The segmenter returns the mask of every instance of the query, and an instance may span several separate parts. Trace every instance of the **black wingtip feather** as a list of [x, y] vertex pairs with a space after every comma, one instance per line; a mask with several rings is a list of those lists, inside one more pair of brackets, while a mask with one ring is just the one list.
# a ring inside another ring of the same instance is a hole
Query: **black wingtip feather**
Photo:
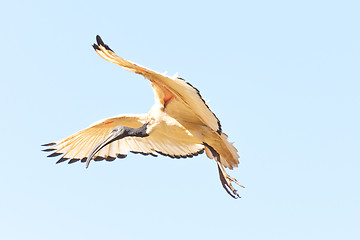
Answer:
[[106, 158], [106, 161], [113, 161], [117, 158], [115, 157], [113, 157], [109, 156]]
[[63, 157], [59, 159], [56, 163], [57, 164], [67, 161], [69, 158], [65, 158]]
[[94, 161], [100, 161], [104, 160], [104, 157], [98, 156], [94, 158], [93, 157]]
[[[105, 44], [99, 35], [97, 35], [96, 38], [97, 43], [100, 47], [100, 45], [104, 47], [106, 47], [104, 48], [110, 51], [114, 51], [113, 50], [109, 48], [109, 46]], [[98, 49], [98, 46], [97, 47]]]
[[194, 154], [196, 156], [200, 154], [203, 154], [205, 150], [203, 149], [201, 149], [201, 150]]
[[54, 152], [56, 153], [53, 153], [47, 156], [48, 157], [55, 157], [63, 154], [64, 153], [60, 153]]
[[79, 158], [75, 158], [71, 159], [68, 163], [69, 164], [71, 164], [76, 162], [80, 160]]
[[150, 153], [147, 153], [135, 151], [129, 151], [132, 153], [136, 154], [140, 154], [146, 156], [150, 155]]
[[104, 45], [104, 43], [99, 35], [97, 35], [96, 38], [97, 44], [100, 45]]
[[160, 151], [155, 151], [158, 153], [164, 156], [166, 156], [172, 158], [180, 159], [181, 158], [189, 158], [187, 157], [193, 158], [191, 157], [196, 156], [200, 154], [204, 153], [204, 149], [202, 149], [197, 152], [192, 153], [185, 155], [171, 155], [164, 153]]
[[104, 47], [108, 50], [113, 52], [113, 51], [109, 46], [105, 44]]
[[41, 145], [42, 146], [51, 146], [57, 144], [55, 143], [50, 143]]
[[55, 151], [57, 149], [49, 148], [47, 149], [41, 150], [45, 152]]
[[99, 50], [100, 52], [100, 47], [99, 49], [98, 45], [94, 44], [92, 45], [95, 50]]

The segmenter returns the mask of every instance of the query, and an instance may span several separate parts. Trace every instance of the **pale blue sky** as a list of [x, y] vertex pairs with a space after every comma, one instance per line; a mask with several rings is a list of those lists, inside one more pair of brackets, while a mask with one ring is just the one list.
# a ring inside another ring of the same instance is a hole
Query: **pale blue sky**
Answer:
[[[359, 17], [360, 5], [358, 1], [91, 1], [65, 1], [4, 1], [0, 11], [1, 33], [1, 107], [0, 226], [0, 239], [88, 239], [251, 239], [300, 239], [360, 239], [360, 156], [360, 112], [360, 44]], [[93, 163], [88, 170], [80, 163], [55, 165], [56, 159], [47, 158], [39, 145], [65, 137], [100, 119], [123, 113], [146, 113], [153, 103], [152, 89], [147, 81], [100, 58], [91, 47], [97, 34], [120, 56], [160, 72], [167, 71], [171, 75], [177, 72], [198, 89], [222, 122], [223, 128], [238, 149], [241, 157], [239, 168], [228, 172], [247, 188], [240, 190], [241, 199], [235, 200], [226, 194], [220, 183], [215, 162], [202, 155], [191, 159], [175, 160], [164, 157], [155, 158], [132, 154], [122, 161]]]

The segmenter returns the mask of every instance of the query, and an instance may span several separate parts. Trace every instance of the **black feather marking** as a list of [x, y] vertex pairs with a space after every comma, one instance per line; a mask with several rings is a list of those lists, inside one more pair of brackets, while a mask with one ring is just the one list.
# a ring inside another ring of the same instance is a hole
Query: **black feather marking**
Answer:
[[126, 157], [128, 155], [118, 154], [117, 153], [117, 158], [120, 158], [121, 159]]
[[145, 155], [146, 156], [151, 155], [151, 153], [147, 153], [135, 151], [130, 151], [131, 153]]
[[164, 156], [171, 157], [169, 158], [174, 158], [174, 156], [172, 155], [167, 154], [159, 151], [155, 151], [158, 153]]
[[94, 44], [92, 45], [95, 50], [99, 50], [100, 52], [100, 47], [99, 49], [98, 45]]
[[50, 143], [41, 145], [42, 146], [51, 146], [57, 144], [55, 143]]
[[45, 149], [41, 151], [47, 152], [54, 151], [58, 149], [49, 148], [47, 149]]
[[104, 45], [104, 43], [99, 35], [97, 35], [96, 38], [97, 44], [100, 45]]
[[54, 152], [56, 153], [53, 153], [47, 156], [48, 157], [55, 157], [63, 154], [64, 153], [60, 153]]
[[106, 158], [106, 161], [113, 161], [117, 158], [115, 157], [113, 157], [109, 156]]
[[61, 163], [68, 160], [70, 158], [65, 158], [63, 157], [59, 159], [56, 163], [56, 164]]
[[98, 156], [93, 159], [96, 161], [100, 161], [104, 160], [104, 157]]
[[111, 50], [109, 46], [105, 44], [104, 47], [108, 50], [113, 52], [113, 51], [112, 48]]
[[100, 45], [104, 47], [106, 47], [104, 48], [110, 51], [114, 51], [111, 49], [110, 49], [108, 45], [104, 44], [104, 43], [100, 36], [98, 35], [97, 34], [96, 38], [98, 45]]
[[86, 162], [87, 158], [88, 157], [85, 157], [81, 159], [81, 162]]
[[180, 158], [189, 158], [187, 157], [193, 158], [191, 157], [196, 156], [200, 154], [204, 153], [204, 149], [202, 149], [197, 152], [192, 153], [185, 155], [171, 155], [164, 153], [160, 151], [155, 151], [158, 153], [164, 156], [168, 156], [167, 157], [179, 159]]
[[70, 164], [80, 161], [80, 159], [78, 158], [74, 158], [72, 159], [67, 163]]
[[193, 156], [196, 156], [204, 153], [204, 148], [199, 151], [193, 154]]

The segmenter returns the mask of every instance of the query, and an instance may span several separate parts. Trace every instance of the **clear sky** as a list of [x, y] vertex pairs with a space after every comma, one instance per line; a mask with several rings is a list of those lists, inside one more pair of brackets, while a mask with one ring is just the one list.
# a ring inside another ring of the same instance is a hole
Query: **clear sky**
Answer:
[[[1, 84], [0, 107], [1, 111], [0, 212], [0, 239], [57, 240], [92, 239], [248, 239], [300, 240], [319, 239], [360, 239], [360, 156], [360, 69], [360, 1], [109, 1], [15, 1], [3, 1], [0, 12], [1, 36]], [[221, 187], [215, 162], [203, 155], [189, 159], [176, 160], [164, 157], [156, 158], [133, 154], [122, 160], [92, 163], [88, 170], [82, 163], [55, 165], [56, 159], [47, 158], [40, 145], [66, 137], [100, 119], [123, 113], [146, 113], [153, 103], [152, 89], [146, 80], [100, 58], [91, 47], [97, 34], [120, 56], [160, 72], [176, 73], [199, 89], [221, 121], [223, 128], [238, 149], [241, 157], [239, 168], [228, 172], [247, 188], [240, 190], [241, 199], [233, 200]]]

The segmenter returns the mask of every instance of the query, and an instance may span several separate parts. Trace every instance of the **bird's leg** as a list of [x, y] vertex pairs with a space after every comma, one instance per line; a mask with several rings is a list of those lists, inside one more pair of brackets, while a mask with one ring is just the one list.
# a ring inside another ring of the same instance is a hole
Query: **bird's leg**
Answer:
[[[239, 194], [238, 194], [236, 189], [232, 186], [231, 182], [233, 182], [240, 186], [240, 187], [244, 188], [244, 186], [238, 183], [238, 181], [234, 178], [233, 178], [228, 174], [226, 172], [220, 161], [217, 160], [218, 169], [221, 182], [225, 190], [234, 198], [240, 198]], [[229, 190], [230, 188], [231, 192]]]
[[223, 166], [220, 161], [220, 156], [211, 146], [207, 145], [208, 149], [209, 148], [213, 155], [217, 163], [219, 174], [220, 179], [223, 187], [227, 192], [229, 195], [236, 199], [236, 198], [240, 198], [239, 194], [238, 194], [236, 189], [232, 186], [231, 182], [233, 182], [240, 186], [244, 188], [244, 186], [238, 183], [236, 179], [231, 177], [229, 174], [227, 174]]
[[94, 147], [89, 154], [86, 161], [86, 167], [87, 169], [91, 160], [95, 155], [98, 152], [103, 148], [109, 144], [117, 140], [119, 140], [125, 137], [131, 136], [134, 137], [146, 137], [148, 136], [147, 129], [147, 124], [144, 124], [144, 125], [138, 128], [133, 128], [122, 126], [118, 126], [113, 129], [110, 134], [109, 134]]

